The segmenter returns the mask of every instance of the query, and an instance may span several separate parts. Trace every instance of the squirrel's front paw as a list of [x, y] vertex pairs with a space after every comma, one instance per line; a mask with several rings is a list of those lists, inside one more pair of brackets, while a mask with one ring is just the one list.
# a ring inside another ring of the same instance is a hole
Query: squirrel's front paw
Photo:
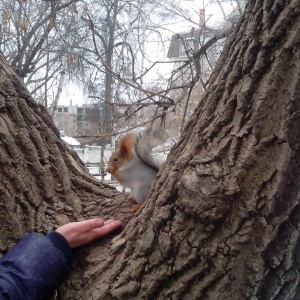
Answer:
[[135, 202], [135, 200], [130, 193], [127, 197], [128, 200], [132, 202]]

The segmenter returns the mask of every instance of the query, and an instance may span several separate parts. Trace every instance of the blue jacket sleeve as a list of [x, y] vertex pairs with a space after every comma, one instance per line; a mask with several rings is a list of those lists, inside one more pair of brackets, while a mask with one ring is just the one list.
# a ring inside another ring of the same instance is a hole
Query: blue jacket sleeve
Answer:
[[72, 261], [72, 254], [67, 242], [59, 233], [52, 232], [44, 237], [36, 233], [31, 232], [5, 255], [0, 260], [0, 300], [30, 300], [43, 299], [52, 292], [55, 287], [70, 268]]

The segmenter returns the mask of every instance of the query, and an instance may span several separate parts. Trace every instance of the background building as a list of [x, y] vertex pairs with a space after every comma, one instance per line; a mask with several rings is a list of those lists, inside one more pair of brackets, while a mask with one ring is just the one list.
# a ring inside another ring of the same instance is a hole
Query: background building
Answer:
[[100, 107], [92, 105], [72, 106], [73, 105], [68, 106], [64, 105], [58, 105], [54, 115], [54, 121], [59, 130], [65, 132], [67, 136], [93, 135], [99, 131], [102, 125], [104, 119], [104, 115], [103, 111]]

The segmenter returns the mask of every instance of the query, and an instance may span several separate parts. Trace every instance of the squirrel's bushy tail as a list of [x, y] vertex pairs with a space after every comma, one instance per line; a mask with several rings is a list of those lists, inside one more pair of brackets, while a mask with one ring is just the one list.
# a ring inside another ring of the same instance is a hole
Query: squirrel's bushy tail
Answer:
[[148, 129], [138, 133], [136, 137], [136, 141], [135, 150], [137, 155], [141, 161], [155, 170], [158, 171], [162, 164], [162, 161], [152, 156], [151, 150], [156, 147], [163, 144], [166, 140], [167, 139], [167, 135], [165, 131], [161, 129]]

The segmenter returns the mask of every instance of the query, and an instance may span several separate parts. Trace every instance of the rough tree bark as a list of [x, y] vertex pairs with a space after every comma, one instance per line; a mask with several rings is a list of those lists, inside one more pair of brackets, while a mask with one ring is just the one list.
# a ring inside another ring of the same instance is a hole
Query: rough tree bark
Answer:
[[0, 252], [5, 252], [26, 233], [33, 230], [43, 233], [65, 223], [86, 218], [99, 216], [99, 211], [104, 218], [116, 217], [126, 222], [130, 207], [124, 197], [108, 186], [103, 184], [91, 176], [75, 152], [70, 152], [59, 137], [59, 133], [46, 109], [35, 102], [20, 80], [7, 64], [2, 56], [0, 56], [0, 136], [1, 140], [0, 155]]
[[1, 67], [0, 113], [2, 146], [0, 150], [1, 168], [0, 248], [4, 251], [27, 231], [33, 229], [44, 232], [68, 220], [100, 215], [123, 218], [126, 227], [118, 236], [95, 243], [76, 251], [74, 269], [57, 291], [57, 299], [264, 299], [300, 299], [299, 275], [300, 251], [299, 233], [300, 221], [299, 193], [300, 187], [300, 0], [283, 1], [259, 0], [248, 2], [245, 13], [227, 43], [208, 90], [185, 129], [180, 140], [170, 153], [151, 190], [147, 202], [136, 215], [130, 215], [124, 199], [89, 176], [75, 156], [69, 153], [58, 138], [58, 133], [45, 110], [33, 102], [29, 95], [6, 67]]

